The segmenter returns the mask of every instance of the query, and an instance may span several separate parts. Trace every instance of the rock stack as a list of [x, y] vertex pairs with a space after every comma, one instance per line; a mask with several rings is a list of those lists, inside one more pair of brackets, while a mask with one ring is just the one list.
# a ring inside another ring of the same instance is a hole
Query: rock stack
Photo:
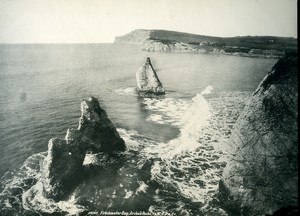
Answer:
[[56, 200], [60, 200], [66, 197], [71, 190], [77, 185], [80, 180], [81, 173], [83, 169], [83, 162], [87, 151], [90, 151], [94, 153], [101, 152], [105, 152], [109, 153], [117, 151], [125, 151], [125, 144], [123, 139], [119, 135], [116, 129], [104, 110], [101, 108], [97, 99], [92, 97], [87, 100], [83, 100], [81, 103], [81, 115], [78, 129], [68, 129], [65, 139], [55, 138], [50, 139], [48, 146], [48, 154], [43, 162], [42, 169], [43, 190], [46, 197]]
[[229, 215], [263, 215], [272, 214], [277, 211], [283, 209], [296, 209], [298, 205], [298, 141], [297, 134], [298, 130], [297, 121], [298, 113], [297, 108], [298, 86], [297, 79], [298, 81], [297, 56], [287, 56], [278, 61], [272, 69], [262, 81], [253, 95], [246, 105], [236, 123], [229, 142], [228, 150], [229, 160], [225, 169], [219, 185], [220, 199]]
[[136, 74], [137, 88], [138, 92], [147, 93], [159, 94], [163, 94], [166, 92], [165, 91], [152, 65], [149, 56], [146, 60], [146, 62], [137, 70]]

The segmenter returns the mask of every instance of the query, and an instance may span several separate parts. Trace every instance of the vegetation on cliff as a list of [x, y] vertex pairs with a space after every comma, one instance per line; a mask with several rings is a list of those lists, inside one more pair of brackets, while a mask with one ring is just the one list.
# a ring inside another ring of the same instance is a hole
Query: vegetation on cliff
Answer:
[[219, 37], [200, 35], [180, 32], [163, 30], [149, 30], [137, 29], [123, 36], [116, 37], [115, 42], [118, 43], [133, 43], [142, 45], [142, 49], [149, 51], [158, 51], [162, 52], [171, 51], [182, 51], [200, 53], [218, 53], [238, 55], [249, 56], [256, 56], [277, 58], [282, 57], [287, 53], [292, 53], [297, 52], [297, 39], [289, 37], [261, 36], [248, 36], [226, 37]]

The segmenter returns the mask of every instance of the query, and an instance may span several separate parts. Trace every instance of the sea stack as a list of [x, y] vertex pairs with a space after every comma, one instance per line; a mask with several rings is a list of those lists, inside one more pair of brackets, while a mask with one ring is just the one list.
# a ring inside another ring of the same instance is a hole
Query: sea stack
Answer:
[[125, 144], [123, 139], [119, 135], [116, 129], [104, 110], [101, 108], [97, 99], [92, 97], [81, 102], [81, 115], [78, 129], [68, 129], [65, 139], [55, 138], [50, 139], [48, 146], [48, 153], [42, 164], [42, 173], [43, 191], [45, 196], [58, 201], [67, 197], [80, 181], [81, 173], [83, 169], [83, 163], [87, 150], [93, 153], [102, 152], [110, 153], [125, 150]]
[[228, 144], [228, 150], [229, 160], [224, 170], [223, 176], [219, 185], [219, 198], [229, 215], [277, 215], [277, 212], [291, 212], [298, 208], [298, 139], [297, 135], [298, 131], [297, 119], [298, 115], [297, 107], [298, 101], [298, 77], [297, 56], [291, 55], [279, 60], [263, 80], [260, 84], [250, 100], [249, 100], [237, 121]]
[[108, 117], [106, 111], [101, 108], [98, 101], [95, 97], [92, 97], [87, 100], [83, 100], [81, 103], [81, 117], [80, 117], [78, 130], [82, 133], [84, 140], [88, 140], [87, 148], [94, 153], [101, 152], [125, 151], [125, 144], [123, 139], [119, 135], [115, 127], [111, 121]]
[[148, 93], [159, 94], [163, 94], [166, 92], [165, 91], [152, 65], [149, 56], [146, 60], [146, 62], [137, 70], [136, 74], [137, 88], [138, 92]]

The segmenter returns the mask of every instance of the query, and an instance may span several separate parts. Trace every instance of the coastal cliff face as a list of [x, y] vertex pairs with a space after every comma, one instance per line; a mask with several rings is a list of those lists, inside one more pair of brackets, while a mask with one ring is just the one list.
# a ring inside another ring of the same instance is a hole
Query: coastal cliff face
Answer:
[[161, 30], [152, 30], [138, 29], [122, 36], [115, 37], [115, 43], [132, 43], [140, 45], [142, 50], [153, 52], [181, 52], [204, 53], [211, 53], [231, 55], [246, 56], [256, 57], [277, 58], [283, 57], [286, 53], [297, 52], [297, 39], [293, 38], [289, 38], [268, 36], [254, 36], [232, 37], [226, 38], [192, 34], [180, 32]]
[[147, 58], [146, 62], [137, 70], [136, 74], [137, 88], [138, 92], [150, 93], [159, 94], [163, 94], [166, 92], [165, 91], [151, 63], [150, 58]]
[[149, 39], [150, 37], [150, 31], [146, 30], [139, 29], [131, 32], [130, 33], [123, 36], [119, 36], [115, 38], [115, 43], [126, 43], [139, 44], [143, 44], [145, 40]]
[[226, 211], [232, 215], [259, 215], [272, 214], [281, 208], [285, 208], [291, 206], [298, 206], [298, 141], [297, 134], [298, 130], [297, 121], [298, 113], [297, 108], [298, 82], [297, 56], [287, 56], [276, 63], [271, 72], [264, 78], [251, 98], [246, 105], [242, 113], [236, 123], [229, 142], [227, 152], [229, 156], [229, 160], [225, 169], [219, 185], [220, 200], [226, 208]]
[[83, 169], [83, 162], [87, 151], [90, 151], [94, 153], [101, 152], [105, 152], [110, 153], [114, 151], [125, 151], [125, 144], [123, 139], [119, 135], [113, 124], [107, 116], [106, 112], [101, 108], [97, 99], [92, 97], [87, 100], [83, 100], [81, 103], [81, 110], [82, 114], [80, 118], [78, 129], [68, 129], [65, 139], [55, 138], [50, 139], [48, 146], [48, 153], [42, 165], [42, 173], [43, 191], [46, 197], [56, 200], [64, 199], [76, 186], [80, 180]]

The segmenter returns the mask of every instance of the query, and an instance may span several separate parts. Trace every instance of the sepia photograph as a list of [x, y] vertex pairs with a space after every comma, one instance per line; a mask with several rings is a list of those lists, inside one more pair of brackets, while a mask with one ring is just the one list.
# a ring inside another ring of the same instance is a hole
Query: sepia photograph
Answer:
[[298, 57], [297, 0], [0, 0], [0, 216], [98, 216], [102, 215], [135, 216], [298, 216]]

